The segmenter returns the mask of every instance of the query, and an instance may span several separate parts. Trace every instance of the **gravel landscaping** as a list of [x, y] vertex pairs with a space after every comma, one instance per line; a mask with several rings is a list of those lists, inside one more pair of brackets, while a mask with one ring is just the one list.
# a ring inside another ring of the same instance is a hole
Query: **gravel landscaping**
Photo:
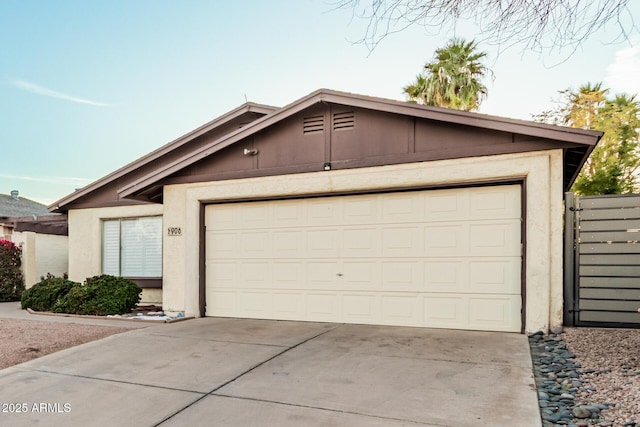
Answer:
[[537, 333], [529, 337], [542, 419], [545, 427], [557, 426], [582, 427], [591, 426], [640, 427], [640, 329], [630, 329], [567, 328], [562, 334], [551, 334], [547, 336]]
[[12, 319], [0, 319], [0, 369], [2, 369], [64, 349], [99, 339], [118, 333], [129, 331], [131, 328], [89, 325], [73, 323], [62, 323], [32, 320]]

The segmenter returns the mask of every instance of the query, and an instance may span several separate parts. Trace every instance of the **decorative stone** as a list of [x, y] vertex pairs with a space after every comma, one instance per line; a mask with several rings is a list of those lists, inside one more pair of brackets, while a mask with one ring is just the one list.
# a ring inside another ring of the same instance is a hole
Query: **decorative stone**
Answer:
[[579, 406], [574, 408], [572, 412], [575, 417], [581, 419], [589, 418], [591, 415], [591, 411], [582, 407]]
[[[538, 333], [529, 337], [529, 341], [538, 395], [538, 399], [543, 427], [557, 427], [561, 426], [574, 427], [585, 427], [594, 426], [606, 420], [597, 419], [600, 410], [607, 409], [606, 405], [595, 405], [578, 404], [590, 388], [588, 379], [581, 379], [580, 364], [574, 360], [575, 355], [566, 349], [561, 335], [553, 334], [548, 336]], [[601, 372], [610, 368], [604, 368]], [[588, 417], [593, 419], [587, 421]], [[631, 425], [629, 427], [640, 427]]]

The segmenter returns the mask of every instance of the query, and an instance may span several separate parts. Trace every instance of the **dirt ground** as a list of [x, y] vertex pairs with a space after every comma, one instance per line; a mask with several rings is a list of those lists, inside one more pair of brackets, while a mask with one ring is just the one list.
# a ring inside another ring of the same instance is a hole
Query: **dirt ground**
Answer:
[[0, 369], [2, 369], [40, 357], [51, 353], [116, 334], [132, 330], [129, 328], [125, 328], [106, 326], [99, 326], [70, 323], [64, 323], [17, 319], [0, 319]]

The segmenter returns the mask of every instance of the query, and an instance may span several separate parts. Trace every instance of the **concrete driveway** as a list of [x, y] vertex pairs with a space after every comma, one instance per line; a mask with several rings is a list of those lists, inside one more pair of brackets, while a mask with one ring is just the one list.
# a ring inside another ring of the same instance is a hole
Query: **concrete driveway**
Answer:
[[0, 425], [23, 426], [315, 426], [541, 426], [527, 340], [524, 335], [411, 328], [238, 319], [204, 318], [134, 330], [63, 351], [0, 371]]

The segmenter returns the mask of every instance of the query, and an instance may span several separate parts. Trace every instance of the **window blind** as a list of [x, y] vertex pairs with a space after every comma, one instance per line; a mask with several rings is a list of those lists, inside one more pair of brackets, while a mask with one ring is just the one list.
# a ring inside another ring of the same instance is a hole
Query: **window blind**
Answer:
[[[141, 218], [125, 219], [105, 221], [103, 225], [103, 273], [119, 275], [126, 277], [162, 277], [162, 217], [141, 217]], [[113, 266], [118, 265], [118, 270]], [[117, 244], [113, 241], [117, 238]]]

